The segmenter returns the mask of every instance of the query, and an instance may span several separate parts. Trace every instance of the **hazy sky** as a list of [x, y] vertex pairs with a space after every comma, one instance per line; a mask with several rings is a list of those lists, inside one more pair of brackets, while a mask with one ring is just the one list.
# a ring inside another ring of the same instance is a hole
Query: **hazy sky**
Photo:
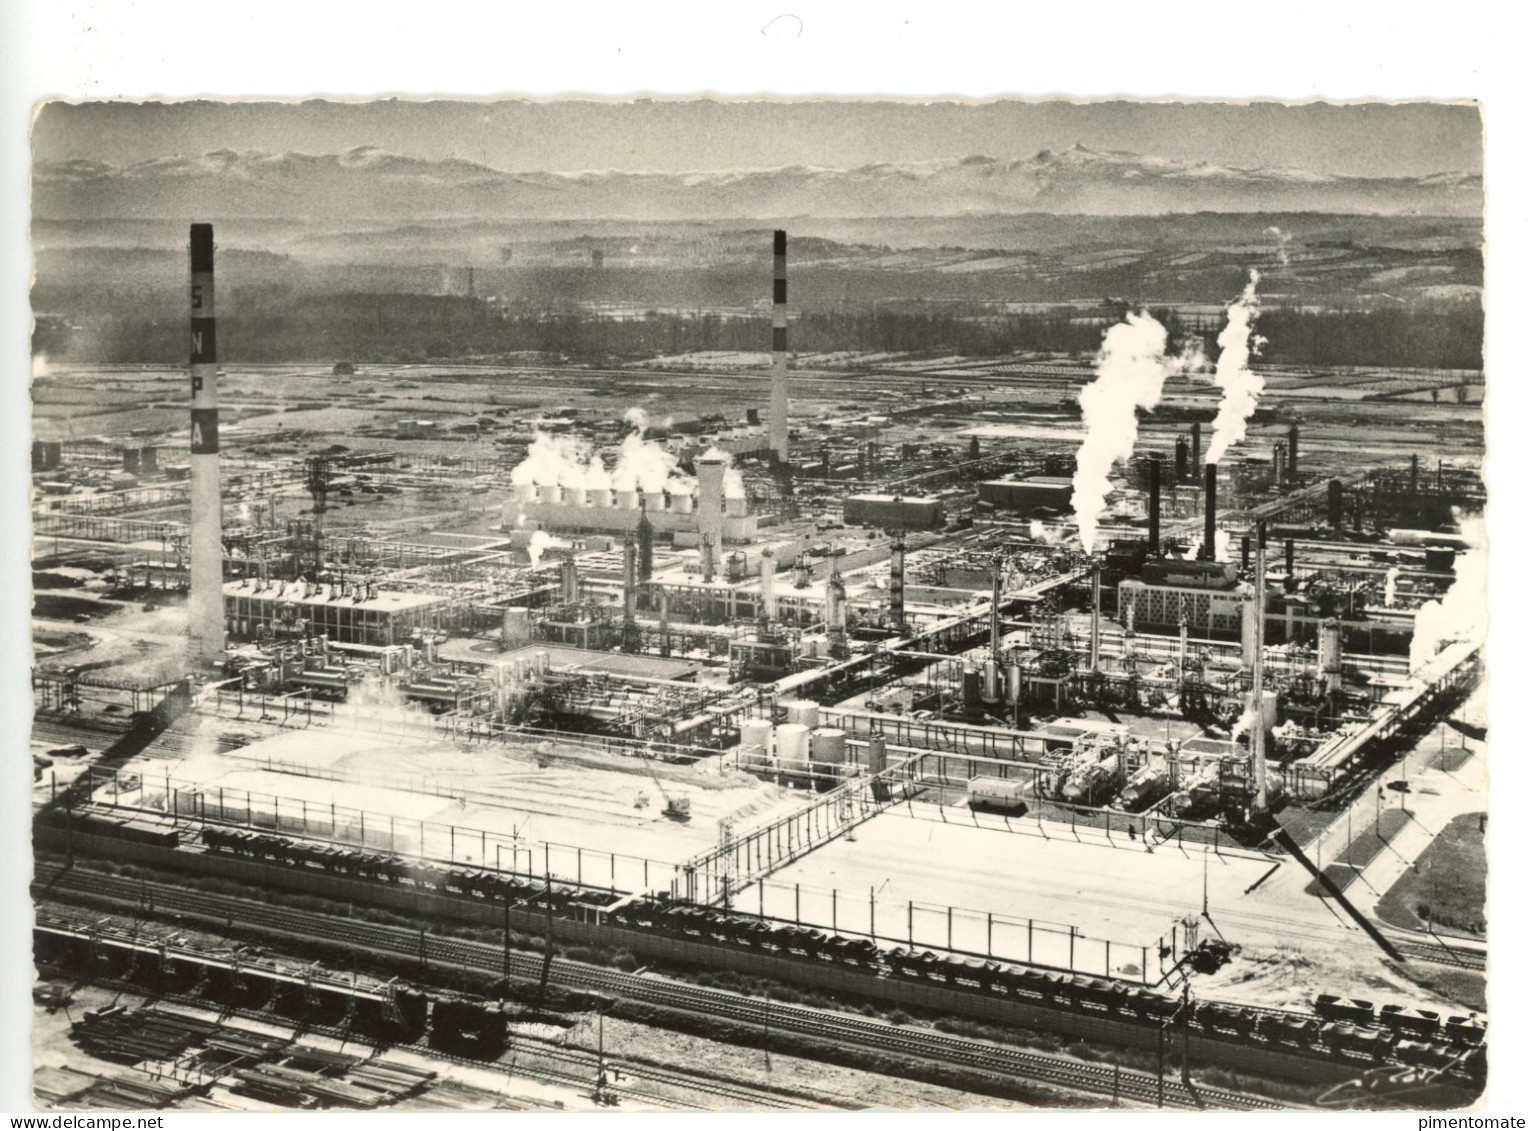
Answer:
[[260, 149], [328, 153], [366, 144], [421, 158], [459, 157], [508, 171], [615, 169], [668, 171], [810, 164], [837, 167], [981, 154], [1006, 159], [1075, 144], [1236, 166], [1292, 166], [1330, 173], [1379, 176], [1482, 171], [1482, 131], [1476, 107], [1426, 104], [1330, 106], [1105, 103], [1090, 105], [1006, 102], [984, 104], [639, 102], [633, 103], [312, 102], [308, 103], [50, 104], [39, 113], [32, 138], [38, 159], [83, 158], [122, 164], [170, 155], [195, 155], [219, 149]]

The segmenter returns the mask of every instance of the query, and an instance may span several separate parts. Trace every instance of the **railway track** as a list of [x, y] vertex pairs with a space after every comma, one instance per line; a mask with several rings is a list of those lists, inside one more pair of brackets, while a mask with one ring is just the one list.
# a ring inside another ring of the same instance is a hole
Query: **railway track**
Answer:
[[[911, 1030], [869, 1018], [759, 999], [648, 975], [636, 975], [557, 958], [550, 979], [568, 987], [600, 991], [669, 1008], [817, 1038], [844, 1045], [886, 1051], [1003, 1076], [1154, 1105], [1158, 1098], [1158, 1078], [1153, 1074], [1080, 1061], [923, 1030]], [[138, 905], [147, 896], [158, 913], [174, 911], [209, 919], [221, 926], [243, 923], [293, 936], [500, 973], [505, 958], [500, 947], [350, 919], [92, 873], [54, 868], [40, 870], [33, 884], [34, 898], [62, 900], [91, 896]], [[1161, 1084], [1164, 1104], [1185, 1109], [1212, 1107], [1246, 1110], [1288, 1110], [1293, 1107], [1237, 1092], [1211, 1088], [1188, 1089], [1175, 1077]], [[538, 980], [543, 960], [513, 953], [508, 967], [515, 978]]]
[[1404, 940], [1401, 936], [1391, 935], [1391, 940], [1401, 954], [1407, 959], [1478, 972], [1486, 972], [1486, 955], [1484, 951], [1454, 946], [1448, 943], [1435, 943]]

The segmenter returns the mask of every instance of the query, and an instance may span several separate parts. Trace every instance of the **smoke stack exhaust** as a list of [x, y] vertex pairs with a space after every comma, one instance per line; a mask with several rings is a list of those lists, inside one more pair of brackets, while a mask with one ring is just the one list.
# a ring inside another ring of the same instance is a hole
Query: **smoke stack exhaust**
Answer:
[[1191, 463], [1195, 468], [1201, 464], [1201, 429], [1199, 421], [1191, 423], [1190, 436]]
[[1185, 482], [1189, 475], [1189, 454], [1187, 440], [1183, 437], [1178, 437], [1175, 452], [1175, 480], [1179, 483]]
[[890, 603], [891, 619], [898, 631], [904, 628], [904, 558], [905, 548], [903, 535], [898, 532], [892, 544], [890, 583]]
[[1207, 463], [1204, 467], [1205, 490], [1204, 538], [1201, 555], [1207, 561], [1215, 560], [1216, 509], [1217, 497], [1217, 465]]
[[788, 291], [787, 270], [787, 233], [783, 230], [774, 230], [773, 242], [772, 364], [770, 383], [769, 424], [769, 443], [774, 459], [780, 462], [787, 462], [789, 454], [787, 373], [788, 369], [788, 337], [787, 314]]
[[1344, 516], [1343, 484], [1339, 479], [1333, 479], [1328, 482], [1327, 511], [1327, 522], [1330, 527], [1339, 528], [1343, 526]]
[[1161, 551], [1160, 518], [1161, 490], [1161, 459], [1159, 455], [1151, 459], [1149, 469], [1148, 528], [1148, 552], [1154, 556], [1159, 556]]
[[1289, 426], [1288, 435], [1288, 474], [1293, 480], [1298, 474], [1299, 434], [1298, 424], [1293, 423]]
[[222, 585], [222, 540], [214, 264], [213, 225], [198, 222], [190, 227], [190, 487], [191, 510], [189, 628], [193, 652], [206, 662], [218, 659], [226, 648]]

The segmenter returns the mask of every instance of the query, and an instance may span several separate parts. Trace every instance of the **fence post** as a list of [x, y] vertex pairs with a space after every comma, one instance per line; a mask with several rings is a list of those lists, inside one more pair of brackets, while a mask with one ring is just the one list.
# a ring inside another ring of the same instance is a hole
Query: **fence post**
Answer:
[[800, 922], [800, 886], [797, 882], [795, 885], [795, 922], [798, 926]]
[[1074, 925], [1069, 925], [1069, 940], [1068, 969], [1074, 971], [1075, 929]]
[[914, 945], [913, 914], [913, 903], [910, 899], [908, 902], [908, 945]]
[[947, 909], [947, 949], [953, 950], [953, 908], [951, 904]]
[[1106, 939], [1105, 942], [1105, 976], [1111, 976], [1111, 941]]
[[1028, 921], [1027, 948], [1027, 959], [1031, 964], [1033, 960], [1033, 947], [1034, 925], [1031, 917]]
[[831, 928], [834, 935], [837, 930], [837, 889], [833, 888], [831, 902]]
[[875, 888], [871, 885], [870, 892], [870, 928], [869, 933], [871, 941], [875, 940], [876, 936], [876, 925], [875, 912], [876, 908], [875, 893]]

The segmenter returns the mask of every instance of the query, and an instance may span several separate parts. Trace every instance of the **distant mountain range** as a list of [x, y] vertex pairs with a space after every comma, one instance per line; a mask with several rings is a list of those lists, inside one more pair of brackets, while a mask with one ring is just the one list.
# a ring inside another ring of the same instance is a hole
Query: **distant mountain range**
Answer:
[[1099, 152], [1079, 146], [1011, 161], [982, 156], [909, 164], [875, 164], [849, 169], [798, 166], [694, 173], [654, 173], [614, 171], [509, 173], [464, 160], [423, 160], [364, 146], [331, 155], [220, 150], [197, 157], [167, 157], [121, 167], [90, 160], [40, 161], [33, 167], [34, 205], [37, 217], [54, 220], [297, 217], [319, 220], [471, 217], [540, 220], [786, 220], [794, 218], [951, 217], [1006, 213], [1133, 216], [1202, 212], [1272, 212], [1477, 217], [1483, 209], [1482, 178], [1476, 174], [1446, 173], [1414, 178], [1367, 178], [1285, 168], [1244, 169], [1119, 152]]

